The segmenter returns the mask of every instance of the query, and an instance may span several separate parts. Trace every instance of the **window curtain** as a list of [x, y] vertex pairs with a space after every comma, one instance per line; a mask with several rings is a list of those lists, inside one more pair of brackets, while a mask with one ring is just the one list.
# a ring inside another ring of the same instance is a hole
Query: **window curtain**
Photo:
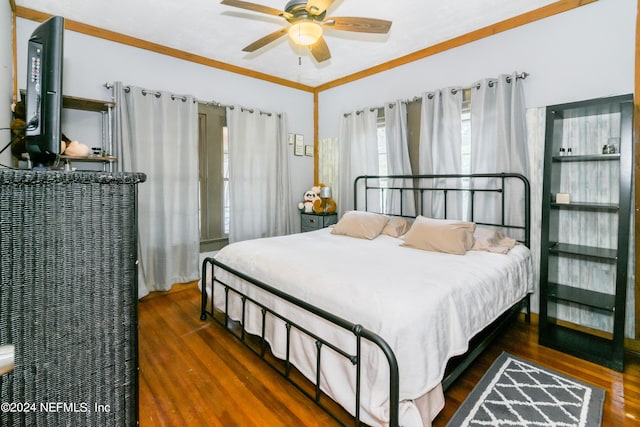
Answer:
[[147, 180], [138, 189], [139, 298], [152, 291], [168, 291], [173, 284], [193, 281], [199, 278], [198, 254], [199, 250], [198, 185], [198, 145], [197, 106], [192, 96], [175, 96], [167, 92], [151, 91], [131, 86], [125, 88], [121, 82], [115, 82], [113, 89], [116, 105], [114, 113], [114, 153], [118, 158], [116, 170], [142, 172], [146, 174]]
[[293, 206], [291, 190], [286, 122], [283, 116], [235, 106], [227, 108], [227, 117], [229, 152], [229, 185], [230, 219], [229, 242], [235, 242], [250, 239], [282, 235], [292, 233], [294, 228]]
[[[471, 102], [471, 173], [506, 172], [514, 172], [529, 177], [529, 158], [527, 142], [526, 112], [522, 79], [518, 79], [515, 73], [511, 75], [502, 75], [497, 79], [485, 79], [476, 83], [472, 89]], [[521, 208], [523, 197], [522, 189], [506, 187], [505, 194], [505, 224], [511, 224], [522, 221], [524, 213]], [[495, 194], [494, 200], [483, 199], [475, 207], [476, 214], [485, 213], [488, 218], [497, 218], [501, 208], [500, 195]], [[478, 216], [473, 219], [480, 222], [486, 219]]]
[[[318, 158], [319, 171], [318, 176], [319, 182], [333, 189], [339, 182], [339, 176], [338, 167], [339, 163], [338, 138], [323, 138], [319, 140], [319, 160]], [[336, 198], [332, 195], [334, 199]]]
[[[462, 112], [462, 91], [455, 88], [448, 88], [429, 93], [424, 93], [422, 97], [419, 155], [419, 174], [461, 174], [461, 164], [462, 124], [461, 120]], [[445, 192], [433, 192], [432, 196], [425, 193], [421, 208], [424, 215], [440, 218], [445, 218]], [[449, 192], [446, 196], [446, 217], [455, 218], [462, 218], [462, 192]], [[448, 185], [459, 185], [456, 179], [437, 179], [431, 184], [435, 187], [444, 188]]]
[[[396, 101], [385, 105], [384, 109], [386, 142], [387, 146], [387, 163], [389, 175], [411, 175], [412, 171], [409, 154], [407, 122], [407, 109], [406, 104], [402, 101]], [[391, 214], [402, 215], [415, 216], [415, 204], [414, 193], [407, 191], [400, 193], [399, 191], [389, 190], [386, 195], [386, 212]], [[391, 188], [397, 185], [408, 186], [410, 183], [405, 182], [398, 182], [398, 180], [390, 180], [388, 184]]]
[[[377, 133], [377, 110], [368, 108], [342, 116], [340, 125], [339, 158], [340, 163], [339, 174], [338, 194], [333, 196], [337, 203], [337, 208], [340, 217], [344, 212], [354, 209], [353, 186], [355, 178], [361, 175], [378, 175], [379, 171], [378, 160]], [[368, 210], [373, 211], [380, 211], [381, 203], [377, 200], [368, 200]], [[364, 208], [364, 191], [359, 189], [358, 196], [359, 208]], [[373, 180], [368, 183], [373, 184]]]

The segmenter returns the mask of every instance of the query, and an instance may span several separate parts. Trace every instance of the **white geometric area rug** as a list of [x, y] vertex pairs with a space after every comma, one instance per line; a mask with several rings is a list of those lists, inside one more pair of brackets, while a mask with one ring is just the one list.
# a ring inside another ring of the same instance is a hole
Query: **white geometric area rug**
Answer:
[[601, 423], [605, 390], [587, 384], [515, 357], [507, 353], [502, 353], [481, 379], [448, 423], [446, 427], [507, 426], [518, 426], [599, 427]]

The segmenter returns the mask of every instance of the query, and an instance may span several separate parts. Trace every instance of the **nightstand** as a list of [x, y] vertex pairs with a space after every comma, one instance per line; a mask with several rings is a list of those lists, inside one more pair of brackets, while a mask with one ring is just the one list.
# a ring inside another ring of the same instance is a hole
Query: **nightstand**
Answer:
[[337, 213], [301, 213], [301, 231], [304, 232], [312, 231], [327, 227], [337, 223]]

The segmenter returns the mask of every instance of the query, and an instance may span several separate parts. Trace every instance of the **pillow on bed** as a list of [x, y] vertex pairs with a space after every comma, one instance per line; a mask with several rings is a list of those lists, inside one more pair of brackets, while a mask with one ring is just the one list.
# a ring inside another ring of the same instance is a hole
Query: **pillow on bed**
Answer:
[[414, 222], [411, 228], [403, 237], [404, 243], [401, 245], [418, 249], [462, 255], [472, 248], [474, 240], [475, 223], [455, 220], [449, 220], [435, 219], [419, 216]]
[[340, 235], [345, 235], [358, 238], [373, 239], [381, 233], [389, 219], [383, 215], [376, 214], [371, 212], [359, 211], [347, 211], [332, 229], [330, 233]]
[[388, 217], [388, 221], [383, 230], [382, 234], [388, 235], [392, 237], [399, 237], [403, 235], [407, 232], [410, 227], [410, 222], [405, 218], [392, 216]]
[[477, 227], [474, 233], [474, 244], [471, 250], [484, 251], [505, 254], [517, 243], [515, 239], [506, 236], [498, 230], [481, 227]]

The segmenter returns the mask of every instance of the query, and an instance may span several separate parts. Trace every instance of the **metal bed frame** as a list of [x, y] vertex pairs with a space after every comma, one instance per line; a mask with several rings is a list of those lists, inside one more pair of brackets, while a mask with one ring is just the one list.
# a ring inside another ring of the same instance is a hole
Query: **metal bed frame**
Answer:
[[[356, 392], [353, 425], [359, 427], [364, 423], [360, 420], [361, 346], [363, 339], [373, 343], [385, 356], [389, 366], [389, 427], [398, 427], [399, 405], [399, 372], [397, 360], [391, 348], [382, 337], [362, 326], [351, 322], [283, 292], [268, 284], [251, 277], [212, 258], [206, 258], [202, 265], [201, 314], [199, 318], [203, 321], [210, 317], [227, 329], [244, 344], [325, 411], [341, 425], [350, 426], [323, 401], [323, 393], [320, 387], [320, 372], [323, 348], [327, 347], [351, 362], [355, 366], [356, 378]], [[444, 196], [444, 218], [447, 218], [447, 194], [464, 191], [470, 194], [470, 215], [473, 222], [476, 195], [494, 193], [500, 195], [501, 207], [500, 218], [493, 222], [485, 222], [477, 224], [521, 231], [524, 237], [518, 240], [530, 248], [530, 184], [523, 175], [513, 173], [477, 174], [413, 175], [361, 176], [354, 181], [354, 209], [358, 208], [358, 193], [364, 191], [364, 211], [373, 192], [382, 199], [387, 192], [395, 191], [402, 195], [410, 191], [416, 201], [416, 216], [423, 212], [424, 192], [442, 192]], [[327, 321], [353, 334], [355, 342], [355, 354], [343, 350], [312, 331], [283, 316], [216, 277], [215, 268], [221, 268], [255, 286]], [[472, 339], [468, 352], [449, 361], [442, 385], [445, 391], [508, 324], [512, 318], [524, 309], [526, 322], [530, 322], [530, 294], [525, 297]], [[293, 328], [316, 341], [316, 378], [311, 391], [293, 378], [292, 365], [289, 359], [291, 330]], [[268, 346], [265, 337], [265, 326], [268, 315], [284, 322], [287, 331], [286, 358], [282, 361], [269, 357]], [[505, 224], [505, 197], [508, 181], [522, 183], [521, 193], [524, 197], [523, 208], [523, 224]], [[252, 304], [260, 308], [262, 316], [262, 330], [257, 347], [244, 328], [247, 304]], [[232, 321], [227, 314], [230, 295], [234, 294], [240, 297], [242, 304], [242, 316], [239, 322]], [[224, 287], [225, 299], [225, 310], [217, 316], [214, 306], [214, 288], [216, 283]], [[211, 266], [212, 277], [211, 286], [211, 308], [207, 307], [207, 266]], [[444, 187], [432, 181], [448, 179]], [[380, 180], [389, 180], [393, 185], [379, 185]], [[398, 182], [410, 181], [410, 185], [394, 185]], [[402, 205], [398, 216], [406, 216]], [[459, 182], [450, 186], [451, 179]], [[479, 180], [485, 184], [476, 185]]]

